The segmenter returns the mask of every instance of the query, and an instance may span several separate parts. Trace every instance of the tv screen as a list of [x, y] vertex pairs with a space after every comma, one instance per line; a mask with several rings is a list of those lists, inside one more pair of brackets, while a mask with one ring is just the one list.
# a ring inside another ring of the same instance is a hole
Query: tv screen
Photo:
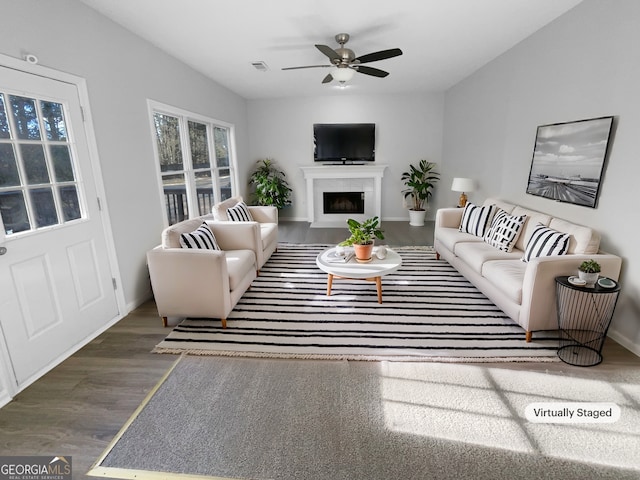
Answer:
[[343, 162], [347, 161], [354, 162], [363, 161], [370, 162], [375, 160], [375, 124], [369, 123], [363, 124], [314, 124], [314, 161], [321, 162]]

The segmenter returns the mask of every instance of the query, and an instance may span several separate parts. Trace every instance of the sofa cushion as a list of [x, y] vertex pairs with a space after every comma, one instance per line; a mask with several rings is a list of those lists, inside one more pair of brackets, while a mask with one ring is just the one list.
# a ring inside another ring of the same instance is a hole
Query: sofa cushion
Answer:
[[522, 304], [522, 290], [527, 263], [509, 260], [491, 260], [484, 263], [481, 275], [507, 296], [509, 299], [518, 304]]
[[250, 270], [255, 270], [256, 257], [254, 252], [250, 250], [227, 250], [225, 253], [227, 268], [229, 279], [229, 287], [231, 291], [235, 290], [238, 286], [242, 285], [242, 281]]
[[548, 226], [552, 217], [549, 215], [543, 213], [517, 206], [512, 210], [511, 215], [519, 216], [526, 215], [526, 220], [521, 233], [516, 243], [516, 247], [521, 250], [525, 250], [528, 242], [536, 227], [539, 223], [545, 226]]
[[485, 235], [498, 208], [494, 205], [479, 206], [469, 202], [465, 207], [460, 226], [459, 228], [460, 232], [468, 233], [481, 238]]
[[[479, 274], [482, 274], [483, 264], [490, 260], [519, 260], [522, 256], [523, 252], [518, 250], [509, 253], [499, 250], [484, 242], [463, 242], [456, 245], [454, 254], [459, 257], [470, 267]], [[518, 261], [513, 263], [523, 264], [523, 262]]]
[[507, 214], [504, 210], [500, 210], [495, 216], [490, 228], [484, 238], [486, 243], [504, 252], [511, 252], [515, 246], [527, 217], [525, 215], [519, 216], [511, 215]]
[[571, 236], [567, 253], [572, 254], [597, 254], [599, 250], [600, 240], [600, 234], [593, 229], [568, 222], [564, 220], [554, 218], [549, 222], [549, 227], [561, 232], [570, 234]]
[[253, 221], [253, 218], [250, 213], [246, 204], [241, 201], [232, 207], [228, 208], [227, 211], [228, 220], [233, 221]]
[[180, 234], [191, 232], [195, 230], [202, 224], [203, 220], [202, 218], [196, 218], [192, 219], [186, 220], [183, 221], [168, 227], [162, 232], [162, 248], [181, 248], [180, 239]]
[[545, 256], [565, 255], [567, 252], [571, 235], [567, 233], [562, 233], [538, 223], [527, 243], [524, 256], [522, 258], [522, 262], [527, 262], [534, 258]]
[[232, 197], [216, 204], [212, 208], [212, 213], [215, 221], [228, 221], [227, 210], [234, 206], [238, 203], [243, 201], [243, 199], [240, 195], [235, 197]]
[[180, 244], [182, 248], [204, 249], [213, 250], [220, 250], [213, 233], [207, 224], [203, 222], [195, 231], [180, 234]]
[[272, 244], [277, 242], [278, 234], [278, 225], [274, 223], [260, 223], [261, 235], [262, 245], [263, 249]]
[[438, 229], [438, 242], [440, 243], [451, 252], [455, 252], [456, 245], [461, 242], [483, 242], [483, 239], [467, 233], [460, 232], [458, 228], [450, 228], [444, 227]]

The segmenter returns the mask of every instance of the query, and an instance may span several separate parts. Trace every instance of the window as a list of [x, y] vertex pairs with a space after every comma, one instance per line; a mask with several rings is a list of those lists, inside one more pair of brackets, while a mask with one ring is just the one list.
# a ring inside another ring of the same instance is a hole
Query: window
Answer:
[[69, 138], [63, 104], [52, 101], [0, 92], [0, 214], [6, 236], [62, 224], [83, 218], [80, 196], [72, 145]]
[[156, 142], [156, 154], [164, 196], [163, 205], [169, 226], [185, 219], [210, 213], [212, 205], [233, 196], [235, 192], [235, 172], [233, 156], [233, 143], [232, 126], [173, 108], [156, 104], [152, 108], [153, 124]]

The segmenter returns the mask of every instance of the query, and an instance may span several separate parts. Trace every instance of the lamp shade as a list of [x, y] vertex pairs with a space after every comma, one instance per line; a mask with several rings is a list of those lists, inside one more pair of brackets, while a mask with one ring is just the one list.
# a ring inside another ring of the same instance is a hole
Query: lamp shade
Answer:
[[346, 82], [352, 79], [356, 71], [347, 67], [336, 67], [331, 70], [331, 74], [333, 78], [337, 81], [342, 82]]
[[454, 177], [451, 188], [452, 191], [461, 192], [472, 192], [475, 188], [473, 179], [468, 178]]

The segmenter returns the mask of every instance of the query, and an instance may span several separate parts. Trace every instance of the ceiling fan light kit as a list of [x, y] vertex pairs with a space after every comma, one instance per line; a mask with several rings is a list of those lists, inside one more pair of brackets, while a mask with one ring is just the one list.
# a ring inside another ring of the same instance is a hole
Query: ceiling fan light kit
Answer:
[[356, 72], [375, 77], [383, 78], [389, 75], [388, 72], [372, 67], [366, 66], [361, 64], [378, 61], [402, 55], [403, 52], [398, 48], [389, 49], [376, 52], [357, 57], [352, 50], [344, 46], [350, 38], [349, 34], [342, 33], [335, 36], [335, 40], [341, 46], [335, 50], [324, 44], [317, 44], [314, 46], [330, 60], [330, 64], [326, 65], [312, 65], [296, 67], [286, 67], [281, 70], [288, 70], [310, 68], [320, 68], [333, 67], [330, 73], [323, 78], [322, 83], [329, 83], [334, 80], [338, 81], [342, 85], [351, 80]]

